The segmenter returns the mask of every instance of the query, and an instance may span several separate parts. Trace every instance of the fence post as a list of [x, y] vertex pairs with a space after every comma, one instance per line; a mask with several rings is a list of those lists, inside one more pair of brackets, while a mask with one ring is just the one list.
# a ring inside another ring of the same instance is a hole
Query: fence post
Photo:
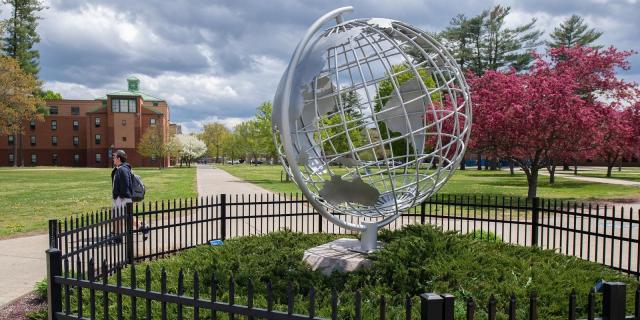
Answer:
[[49, 222], [49, 248], [58, 248], [58, 238], [58, 220], [56, 219], [50, 219]]
[[603, 297], [602, 308], [603, 320], [624, 320], [626, 317], [626, 284], [622, 282], [603, 282]]
[[321, 233], [323, 232], [322, 221], [322, 216], [319, 212], [318, 215], [318, 232]]
[[134, 245], [133, 241], [134, 239], [133, 232], [134, 234], [133, 225], [133, 203], [129, 202], [130, 203], [126, 203], [125, 221], [126, 239], [126, 248], [125, 246], [126, 254], [126, 263], [132, 265], [134, 262]]
[[426, 203], [424, 201], [421, 203], [420, 210], [421, 220], [421, 224], [424, 225], [426, 221]]
[[444, 300], [441, 296], [434, 293], [424, 293], [420, 295], [421, 305], [421, 320], [444, 320], [443, 313]]
[[220, 197], [220, 204], [221, 224], [221, 239], [224, 240], [226, 239], [226, 212], [227, 207], [226, 194], [221, 194]]
[[47, 283], [48, 319], [56, 319], [55, 314], [62, 311], [62, 302], [61, 285], [54, 282], [54, 277], [62, 275], [62, 262], [60, 249], [55, 248], [51, 248], [46, 251], [47, 267]]
[[532, 236], [531, 240], [532, 246], [537, 247], [539, 244], [538, 239], [539, 241], [539, 213], [540, 209], [539, 206], [540, 198], [536, 197], [532, 199], [532, 229], [531, 236]]
[[441, 296], [444, 300], [443, 319], [446, 320], [454, 320], [454, 302], [455, 298], [453, 295], [449, 294], [442, 294]]

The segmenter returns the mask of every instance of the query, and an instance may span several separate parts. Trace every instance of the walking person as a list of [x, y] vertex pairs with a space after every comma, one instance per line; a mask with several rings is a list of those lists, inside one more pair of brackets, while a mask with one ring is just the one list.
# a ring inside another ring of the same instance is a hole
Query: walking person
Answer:
[[[131, 167], [129, 163], [127, 163], [127, 154], [122, 150], [118, 150], [112, 155], [113, 163], [113, 168], [111, 173], [112, 189], [112, 218], [120, 218], [124, 216], [127, 203], [132, 203]], [[118, 219], [113, 223], [112, 236], [112, 243], [121, 243], [122, 239], [121, 235], [123, 230], [123, 219]]]
[[[126, 211], [126, 207], [128, 203], [132, 203], [133, 190], [132, 177], [133, 177], [131, 165], [127, 161], [127, 156], [124, 150], [117, 150], [113, 155], [113, 168], [111, 173], [112, 187], [112, 202], [113, 214], [112, 218], [121, 217], [125, 215]], [[118, 219], [114, 225], [114, 229], [112, 232], [112, 243], [121, 243], [122, 237], [120, 236], [116, 236], [116, 233], [121, 235], [123, 228], [123, 219]], [[147, 240], [149, 231], [148, 227], [139, 222], [137, 218], [135, 218], [135, 224], [138, 230], [143, 231], [143, 239]]]

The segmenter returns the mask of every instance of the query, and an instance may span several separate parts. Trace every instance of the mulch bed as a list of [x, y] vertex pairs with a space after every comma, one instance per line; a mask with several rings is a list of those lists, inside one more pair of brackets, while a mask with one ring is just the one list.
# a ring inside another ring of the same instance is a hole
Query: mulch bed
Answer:
[[25, 320], [29, 319], [26, 315], [31, 312], [41, 310], [45, 310], [47, 307], [47, 300], [40, 297], [34, 292], [31, 292], [12, 301], [4, 306], [0, 307], [0, 319], [6, 319]]

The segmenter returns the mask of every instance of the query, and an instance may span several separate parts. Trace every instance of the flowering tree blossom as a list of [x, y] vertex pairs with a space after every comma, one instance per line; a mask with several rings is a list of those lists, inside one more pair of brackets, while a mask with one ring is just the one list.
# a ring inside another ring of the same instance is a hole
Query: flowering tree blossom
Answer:
[[207, 150], [206, 145], [203, 141], [199, 140], [196, 136], [190, 135], [178, 135], [176, 136], [182, 147], [182, 150], [180, 154], [181, 162], [186, 162], [189, 167], [191, 162], [205, 154]]

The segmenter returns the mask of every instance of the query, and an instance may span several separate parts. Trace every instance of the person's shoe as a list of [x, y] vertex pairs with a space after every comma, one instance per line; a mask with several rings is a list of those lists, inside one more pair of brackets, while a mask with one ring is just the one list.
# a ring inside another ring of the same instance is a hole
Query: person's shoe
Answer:
[[150, 230], [150, 226], [145, 224], [141, 224], [143, 225], [138, 229], [142, 231], [143, 236], [143, 240], [145, 240], [146, 241], [149, 237]]

